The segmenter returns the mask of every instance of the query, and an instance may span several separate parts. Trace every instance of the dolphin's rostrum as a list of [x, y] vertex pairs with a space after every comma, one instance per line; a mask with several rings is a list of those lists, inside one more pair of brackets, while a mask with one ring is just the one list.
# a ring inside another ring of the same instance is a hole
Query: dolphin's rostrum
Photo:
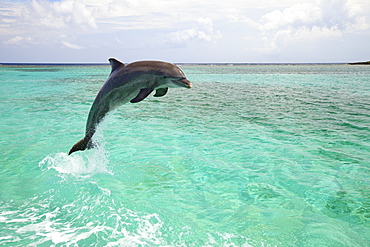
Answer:
[[134, 62], [126, 65], [111, 57], [109, 61], [112, 68], [111, 72], [107, 80], [100, 90], [91, 107], [87, 121], [86, 128], [85, 137], [74, 145], [69, 152], [70, 154], [76, 151], [88, 149], [94, 147], [91, 140], [99, 123], [103, 120], [107, 113], [128, 102], [135, 103], [139, 102], [146, 98], [152, 91], [156, 90], [155, 97], [159, 97], [164, 96], [167, 92], [169, 87], [181, 87], [192, 88], [191, 82], [187, 80], [185, 75], [179, 67], [171, 63], [159, 61], [142, 61]]

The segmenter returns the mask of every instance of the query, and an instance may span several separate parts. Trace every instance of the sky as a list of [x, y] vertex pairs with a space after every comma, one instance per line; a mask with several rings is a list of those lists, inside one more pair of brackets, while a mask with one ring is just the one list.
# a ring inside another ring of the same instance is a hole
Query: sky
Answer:
[[370, 0], [211, 0], [26, 0], [0, 0], [0, 63], [107, 63], [107, 58], [114, 57], [126, 63], [139, 60], [162, 60], [177, 63], [327, 63], [365, 61], [370, 60]]

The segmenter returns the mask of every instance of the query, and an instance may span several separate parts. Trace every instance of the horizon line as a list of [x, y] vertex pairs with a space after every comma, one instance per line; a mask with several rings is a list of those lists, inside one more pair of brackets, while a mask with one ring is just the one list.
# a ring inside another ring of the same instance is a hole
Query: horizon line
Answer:
[[[353, 64], [353, 62], [296, 62], [298, 63], [292, 62], [273, 62], [269, 63], [257, 62], [250, 62], [246, 63], [242, 62], [190, 62], [174, 62], [174, 64], [179, 65], [344, 65]], [[83, 63], [72, 62], [68, 63], [56, 62], [58, 63], [52, 62], [48, 63], [40, 62], [33, 63], [23, 62], [1, 63], [0, 61], [0, 66], [4, 65], [7, 66], [27, 65], [30, 66], [104, 66], [111, 65], [108, 63], [87, 63], [81, 62]], [[128, 64], [127, 62], [123, 64]]]

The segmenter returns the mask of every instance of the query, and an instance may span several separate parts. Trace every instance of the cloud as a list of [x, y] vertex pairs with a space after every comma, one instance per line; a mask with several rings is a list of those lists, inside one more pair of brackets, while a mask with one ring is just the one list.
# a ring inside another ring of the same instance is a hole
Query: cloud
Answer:
[[6, 41], [3, 41], [4, 44], [10, 44], [10, 45], [22, 43], [20, 42], [24, 41], [30, 41], [33, 39], [30, 37], [24, 37], [20, 36], [16, 36]]
[[82, 49], [83, 47], [79, 45], [70, 43], [65, 41], [61, 41], [62, 45], [67, 48], [76, 49]]
[[300, 3], [294, 4], [282, 10], [275, 10], [262, 16], [259, 28], [263, 35], [263, 47], [259, 47], [258, 50], [268, 52], [277, 51], [287, 47], [294, 42], [306, 40], [311, 42], [325, 38], [337, 38], [349, 33], [353, 33], [370, 29], [370, 21], [369, 16], [365, 14], [357, 4], [351, 4], [346, 0], [324, 0], [311, 3]]
[[[0, 28], [1, 32], [0, 36], [3, 44], [11, 45], [46, 44], [61, 44], [60, 39], [73, 39], [80, 34], [89, 32], [97, 29], [96, 21], [90, 8], [80, 0], [66, 0], [50, 2], [45, 0], [33, 0], [24, 2], [20, 1], [12, 2], [6, 2], [3, 8], [0, 8], [0, 13], [2, 18], [0, 18]], [[80, 47], [68, 42], [62, 46], [75, 49]]]
[[298, 3], [290, 7], [283, 10], [283, 11], [279, 10], [275, 10], [269, 13], [264, 15], [261, 20], [262, 23], [259, 28], [262, 31], [266, 31], [273, 30], [288, 26], [301, 26], [312, 25], [323, 17], [322, 16], [321, 10], [319, 7], [309, 3]]
[[181, 43], [185, 43], [194, 40], [200, 40], [208, 42], [211, 42], [221, 38], [222, 36], [221, 32], [218, 30], [214, 30], [212, 20], [208, 18], [198, 18], [197, 21], [197, 26], [192, 28], [178, 31], [170, 33], [169, 36], [170, 41], [177, 44]]
[[48, 27], [54, 29], [60, 29], [72, 27], [89, 28], [96, 28], [97, 26], [94, 18], [91, 11], [82, 1], [74, 0], [66, 0], [62, 1], [50, 2], [43, 0], [32, 0], [31, 4], [25, 9], [23, 14], [26, 19], [31, 20], [38, 25]]

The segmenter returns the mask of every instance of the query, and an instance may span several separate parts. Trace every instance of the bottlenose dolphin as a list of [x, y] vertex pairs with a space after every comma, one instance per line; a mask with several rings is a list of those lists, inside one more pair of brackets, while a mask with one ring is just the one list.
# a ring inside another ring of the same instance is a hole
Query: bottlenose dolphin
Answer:
[[69, 155], [76, 151], [88, 149], [93, 147], [92, 138], [98, 125], [103, 119], [107, 113], [128, 102], [135, 103], [139, 102], [146, 98], [152, 91], [156, 90], [154, 97], [159, 97], [164, 96], [167, 92], [169, 87], [181, 87], [192, 88], [191, 82], [187, 80], [183, 71], [177, 66], [171, 63], [159, 61], [141, 61], [135, 62], [125, 65], [114, 58], [110, 58], [111, 72], [107, 80], [102, 87], [96, 97], [91, 107], [88, 117], [86, 127], [85, 137], [75, 144], [69, 151]]

